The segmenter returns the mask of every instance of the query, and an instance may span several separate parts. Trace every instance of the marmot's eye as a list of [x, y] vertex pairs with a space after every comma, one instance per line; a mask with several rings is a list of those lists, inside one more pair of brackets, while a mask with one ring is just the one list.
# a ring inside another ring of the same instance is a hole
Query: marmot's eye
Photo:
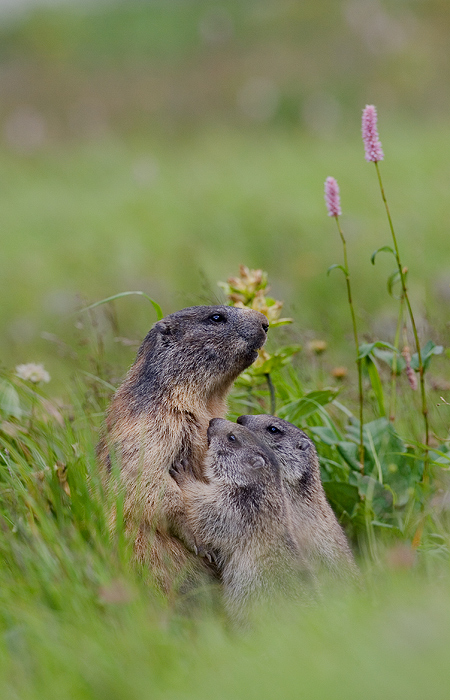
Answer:
[[280, 429], [273, 425], [269, 425], [267, 429], [270, 433], [275, 434], [282, 434], [282, 432]]
[[300, 450], [306, 450], [309, 446], [309, 441], [305, 438], [298, 443], [297, 448]]
[[227, 320], [225, 316], [224, 315], [219, 313], [216, 313], [210, 316], [210, 320], [211, 320], [216, 323], [225, 323]]
[[228, 440], [232, 442], [236, 441], [236, 438], [234, 434], [230, 433], [228, 436]]

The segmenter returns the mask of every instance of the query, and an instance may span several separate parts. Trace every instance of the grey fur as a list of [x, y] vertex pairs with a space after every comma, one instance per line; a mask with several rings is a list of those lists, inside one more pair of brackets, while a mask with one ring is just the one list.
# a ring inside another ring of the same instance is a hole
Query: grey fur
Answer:
[[204, 551], [213, 551], [222, 576], [226, 606], [233, 619], [244, 621], [249, 606], [262, 597], [270, 596], [279, 588], [290, 588], [294, 578], [298, 592], [302, 586], [300, 579], [299, 554], [289, 529], [287, 504], [280, 476], [280, 468], [274, 453], [260, 437], [243, 426], [221, 419], [213, 419], [208, 430], [209, 447], [205, 462], [205, 473], [208, 483], [197, 481], [186, 463], [180, 462], [171, 473], [182, 491], [189, 524]]
[[291, 423], [270, 415], [245, 415], [238, 418], [238, 424], [245, 426], [261, 439], [273, 450], [280, 464], [281, 478], [286, 494], [291, 514], [293, 532], [298, 547], [307, 559], [326, 566], [334, 575], [348, 577], [356, 576], [357, 570], [348, 542], [326, 498], [320, 477], [320, 470], [317, 452], [311, 439], [302, 431]]

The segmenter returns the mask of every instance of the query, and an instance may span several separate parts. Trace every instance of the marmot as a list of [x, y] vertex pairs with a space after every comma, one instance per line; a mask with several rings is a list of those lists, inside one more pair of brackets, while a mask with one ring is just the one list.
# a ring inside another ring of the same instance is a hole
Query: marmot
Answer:
[[169, 467], [182, 458], [187, 459], [196, 478], [203, 479], [203, 461], [207, 448], [207, 429], [211, 419], [225, 415], [226, 409], [225, 399], [234, 379], [256, 359], [258, 350], [265, 344], [269, 323], [264, 315], [256, 311], [219, 305], [190, 307], [169, 315], [155, 324], [142, 343], [134, 363], [113, 398], [106, 415], [106, 432], [98, 447], [98, 456], [105, 469], [110, 472], [112, 464], [117, 463], [125, 490], [124, 515], [127, 531], [135, 536], [135, 553], [138, 559], [149, 563], [163, 587], [168, 591], [177, 576], [190, 569], [197, 571], [202, 561], [194, 555], [195, 543], [186, 524], [183, 501], [177, 486], [169, 474]]
[[237, 423], [246, 427], [266, 443], [275, 453], [280, 465], [282, 482], [285, 489], [291, 511], [293, 530], [299, 550], [303, 552], [307, 560], [315, 561], [329, 569], [333, 574], [340, 577], [357, 576], [357, 569], [347, 539], [328, 502], [320, 478], [320, 470], [317, 452], [313, 443], [303, 431], [285, 420], [269, 415], [244, 415], [237, 418]]
[[205, 460], [205, 474], [208, 483], [198, 481], [183, 459], [169, 471], [180, 488], [184, 501], [188, 522], [201, 548], [214, 554], [222, 579], [226, 608], [233, 619], [240, 622], [244, 621], [250, 605], [262, 597], [271, 598], [276, 589], [290, 590], [293, 579], [301, 589], [300, 579], [295, 575], [300, 569], [297, 548], [289, 529], [288, 507], [281, 480], [279, 465], [274, 453], [260, 437], [245, 427], [222, 419], [215, 419], [210, 422], [207, 434], [209, 445]]

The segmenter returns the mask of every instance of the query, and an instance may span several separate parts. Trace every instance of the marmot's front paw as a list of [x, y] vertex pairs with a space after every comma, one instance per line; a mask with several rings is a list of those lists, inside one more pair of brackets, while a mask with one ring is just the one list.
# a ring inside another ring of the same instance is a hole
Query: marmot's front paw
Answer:
[[172, 467], [169, 470], [169, 474], [176, 482], [179, 485], [187, 478], [191, 476], [192, 472], [191, 468], [187, 459], [183, 458], [173, 463]]
[[198, 544], [194, 546], [194, 551], [196, 555], [200, 557], [205, 558], [212, 564], [217, 565], [217, 561], [216, 554], [211, 550], [209, 550], [202, 546]]

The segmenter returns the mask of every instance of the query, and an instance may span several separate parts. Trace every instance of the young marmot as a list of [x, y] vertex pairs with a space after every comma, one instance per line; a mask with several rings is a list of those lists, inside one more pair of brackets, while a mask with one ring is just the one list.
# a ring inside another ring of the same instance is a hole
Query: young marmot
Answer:
[[342, 577], [355, 576], [357, 571], [351, 551], [344, 533], [337, 520], [326, 498], [320, 478], [320, 471], [317, 453], [314, 444], [303, 431], [288, 422], [270, 415], [245, 415], [237, 418], [237, 423], [246, 427], [261, 439], [273, 450], [280, 464], [282, 481], [290, 507], [294, 536], [298, 547], [308, 561], [311, 560], [323, 565], [335, 575]]
[[180, 488], [184, 499], [187, 518], [201, 548], [214, 554], [222, 578], [226, 608], [234, 620], [244, 621], [249, 605], [263, 596], [270, 597], [275, 590], [290, 587], [294, 579], [302, 586], [296, 575], [299, 563], [297, 548], [289, 530], [288, 508], [281, 481], [279, 464], [273, 452], [260, 437], [246, 428], [223, 419], [213, 419], [208, 428], [209, 447], [205, 460], [205, 473], [208, 483], [198, 481], [185, 461], [176, 464], [170, 472]]
[[98, 448], [99, 461], [108, 472], [117, 463], [125, 489], [124, 518], [129, 533], [135, 533], [135, 553], [139, 560], [148, 562], [165, 590], [169, 589], [177, 576], [189, 570], [197, 571], [203, 562], [189, 551], [195, 549], [195, 542], [187, 525], [180, 491], [168, 472], [175, 462], [185, 458], [198, 480], [203, 478], [202, 464], [207, 448], [207, 429], [211, 419], [225, 415], [226, 409], [225, 398], [233, 382], [242, 371], [252, 364], [266, 339], [269, 323], [264, 315], [255, 311], [225, 306], [197, 306], [178, 311], [157, 322], [147, 335], [138, 352], [136, 360], [113, 398], [106, 417], [106, 430]]

